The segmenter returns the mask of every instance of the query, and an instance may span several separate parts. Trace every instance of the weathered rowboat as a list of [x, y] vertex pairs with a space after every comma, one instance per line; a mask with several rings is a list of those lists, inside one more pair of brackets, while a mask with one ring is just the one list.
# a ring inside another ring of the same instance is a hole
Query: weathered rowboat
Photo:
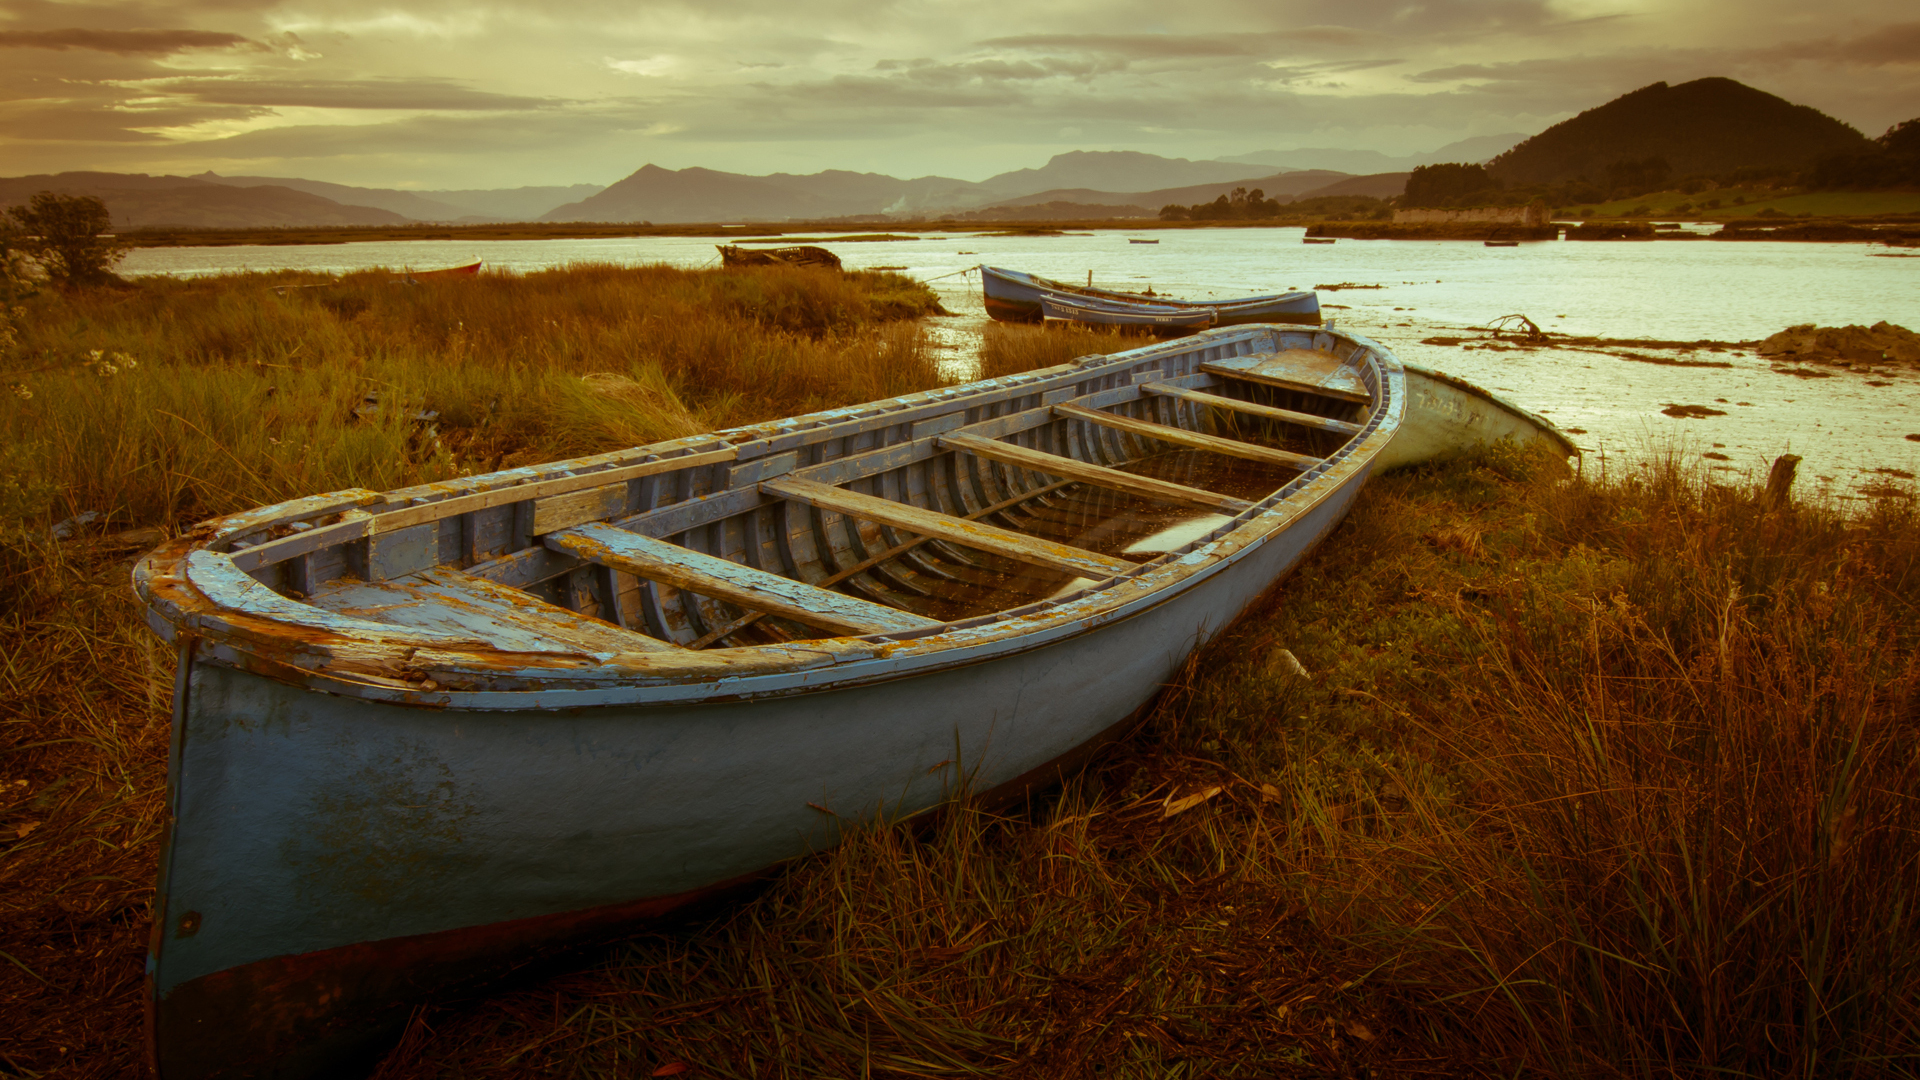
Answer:
[[838, 270], [842, 268], [841, 260], [828, 249], [807, 245], [776, 248], [757, 249], [734, 245], [717, 245], [724, 266], [732, 268], [751, 266], [781, 265]]
[[1035, 372], [591, 457], [388, 492], [335, 491], [211, 521], [144, 557], [134, 575], [152, 626], [178, 650], [168, 808], [148, 981], [151, 1048], [162, 1078], [325, 1075], [428, 993], [493, 973], [519, 958], [664, 913], [831, 843], [851, 824], [926, 810], [961, 785], [1004, 792], [1039, 782], [1133, 716], [1197, 646], [1218, 632], [1329, 534], [1402, 431], [1410, 398], [1400, 362], [1365, 338], [1281, 326], [1219, 331]]
[[422, 271], [407, 270], [403, 272], [402, 280], [415, 281], [423, 279], [434, 280], [446, 278], [456, 278], [477, 275], [482, 268], [483, 260], [476, 259], [469, 263], [454, 266]]
[[1428, 461], [1478, 445], [1507, 441], [1522, 445], [1542, 440], [1563, 457], [1579, 457], [1582, 451], [1551, 421], [1466, 380], [1418, 365], [1404, 364], [1408, 407], [1395, 439], [1377, 461], [1376, 471]]
[[1317, 325], [1321, 320], [1318, 295], [1310, 291], [1297, 291], [1214, 302], [1200, 302], [1077, 286], [1018, 271], [981, 265], [977, 268], [981, 274], [986, 309], [990, 317], [1000, 321], [1035, 322], [1045, 319], [1040, 301], [1048, 296], [1067, 304], [1144, 305], [1192, 310], [1205, 309], [1213, 311], [1216, 326], [1267, 324]]
[[1187, 333], [1208, 329], [1215, 323], [1215, 313], [1209, 309], [1184, 309], [1150, 305], [1133, 305], [1097, 302], [1073, 303], [1047, 295], [1041, 301], [1044, 319], [1051, 322], [1070, 322], [1090, 325], [1144, 329], [1164, 334]]

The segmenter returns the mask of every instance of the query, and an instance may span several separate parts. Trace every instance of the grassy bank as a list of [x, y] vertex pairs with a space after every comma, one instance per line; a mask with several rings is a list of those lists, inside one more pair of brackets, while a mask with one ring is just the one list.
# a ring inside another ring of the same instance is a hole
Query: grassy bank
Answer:
[[[141, 978], [165, 780], [172, 658], [149, 633], [128, 586], [131, 561], [170, 532], [207, 516], [302, 494], [353, 486], [386, 488], [509, 464], [547, 460], [927, 388], [943, 381], [912, 317], [936, 309], [932, 294], [906, 279], [880, 274], [829, 275], [777, 268], [744, 272], [587, 268], [406, 286], [369, 272], [317, 288], [273, 289], [322, 280], [289, 275], [146, 281], [124, 291], [30, 296], [10, 312], [0, 362], [0, 1075], [124, 1076], [138, 1073]], [[50, 526], [86, 511], [100, 516], [64, 541], [50, 539]]]
[[[421, 1011], [383, 1077], [867, 1076], [1913, 1075], [1920, 994], [1912, 905], [1919, 896], [1920, 514], [1894, 499], [1848, 514], [1815, 505], [1766, 510], [1752, 491], [1713, 486], [1669, 460], [1610, 477], [1499, 449], [1422, 471], [1378, 478], [1303, 569], [1198, 657], [1135, 733], [1064, 790], [1016, 813], [961, 806], [930, 824], [867, 831], [707, 922], [638, 936], [545, 983]], [[31, 340], [3, 380], [33, 392], [0, 400], [19, 459], [0, 593], [0, 1070], [23, 1076], [124, 1076], [136, 1068], [141, 970], [165, 769], [170, 662], [141, 624], [125, 576], [149, 529], [279, 495], [286, 484], [395, 483], [571, 447], [584, 417], [607, 449], [649, 425], [736, 422], [794, 412], [775, 392], [845, 403], [936, 379], [895, 278], [589, 270], [481, 283], [489, 303], [364, 281], [338, 312], [308, 294], [284, 301], [244, 278], [192, 292], [33, 300]], [[991, 327], [981, 362], [997, 375], [1135, 345], [1135, 338], [1033, 327]], [[55, 544], [44, 529], [73, 508], [105, 509], [110, 521]], [[279, 418], [220, 423], [230, 384]], [[831, 287], [846, 318], [808, 323], [796, 301]], [[724, 365], [667, 346], [682, 335], [735, 350]], [[88, 456], [112, 452], [144, 472], [120, 483]], [[553, 419], [507, 394], [581, 410]], [[291, 434], [313, 449], [273, 458]]]
[[1057, 796], [1014, 816], [963, 808], [929, 828], [876, 830], [797, 868], [759, 897], [710, 924], [632, 939], [590, 968], [480, 1003], [422, 1013], [381, 1076], [685, 1076], [1912, 1075], [1920, 990], [1912, 905], [1920, 892], [1915, 721], [1920, 718], [1920, 525], [1908, 504], [1888, 503], [1853, 519], [1814, 507], [1766, 512], [1751, 492], [1714, 487], [1669, 461], [1613, 478], [1574, 478], [1539, 458], [1500, 451], [1373, 482], [1349, 519], [1287, 585], [1193, 662], [1138, 733]]

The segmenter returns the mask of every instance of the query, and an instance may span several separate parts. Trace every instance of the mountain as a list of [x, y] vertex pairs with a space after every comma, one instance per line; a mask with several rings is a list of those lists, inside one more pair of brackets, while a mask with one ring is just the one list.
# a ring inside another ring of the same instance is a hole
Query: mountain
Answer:
[[997, 196], [1019, 196], [1050, 189], [1086, 188], [1109, 191], [1135, 191], [1241, 180], [1246, 176], [1245, 163], [1172, 159], [1139, 152], [1121, 151], [1094, 152], [1076, 151], [1054, 155], [1043, 168], [1016, 170], [992, 176], [978, 185]]
[[544, 186], [507, 189], [436, 190], [414, 191], [358, 187], [294, 178], [236, 176], [227, 178], [208, 171], [193, 177], [210, 183], [241, 187], [276, 185], [321, 196], [335, 201], [384, 209], [422, 222], [531, 221], [562, 204], [590, 197], [603, 189], [598, 185]]
[[1663, 158], [1674, 176], [1723, 174], [1742, 167], [1799, 168], [1831, 154], [1864, 152], [1869, 141], [1858, 130], [1832, 117], [1726, 78], [1713, 77], [1671, 86], [1663, 81], [1644, 87], [1547, 129], [1491, 160], [1487, 172], [1509, 185], [1603, 180], [1610, 166]]
[[1086, 204], [1129, 204], [1149, 207], [1156, 210], [1171, 203], [1183, 205], [1211, 201], [1237, 187], [1262, 190], [1266, 197], [1288, 201], [1304, 192], [1348, 179], [1346, 174], [1322, 170], [1309, 170], [1220, 182], [1133, 192], [1080, 188], [1048, 190], [1014, 199], [1004, 200], [999, 205], [1015, 207], [1051, 202], [1066, 202]]
[[1505, 151], [1526, 138], [1523, 133], [1509, 133], [1474, 137], [1454, 142], [1429, 152], [1403, 156], [1390, 156], [1377, 151], [1322, 148], [1306, 148], [1294, 150], [1266, 150], [1224, 158], [1229, 162], [1339, 171], [1358, 174], [1376, 174], [1410, 170], [1418, 166], [1443, 162], [1482, 163]]
[[1411, 172], [1388, 172], [1375, 174], [1348, 177], [1320, 187], [1301, 192], [1295, 198], [1299, 200], [1332, 196], [1362, 196], [1381, 199], [1395, 198], [1402, 195]]
[[555, 208], [540, 218], [545, 221], [663, 222], [766, 220], [829, 216], [838, 213], [829, 199], [764, 178], [697, 168], [670, 170], [649, 164], [591, 197]]
[[0, 178], [0, 205], [22, 204], [39, 191], [96, 196], [106, 204], [116, 229], [164, 226], [244, 228], [344, 225], [392, 225], [409, 223], [402, 215], [371, 206], [343, 204], [311, 193], [277, 185], [236, 188], [189, 177], [87, 172]]
[[423, 190], [415, 194], [467, 210], [469, 214], [513, 222], [533, 222], [557, 206], [590, 197], [605, 189], [601, 184], [574, 184], [563, 186], [528, 186], [504, 189], [455, 189]]
[[210, 184], [249, 189], [266, 186], [284, 187], [322, 197], [337, 203], [375, 207], [417, 221], [450, 222], [472, 215], [472, 211], [416, 193], [389, 189], [373, 189], [295, 178], [240, 176], [227, 177], [208, 171], [191, 177]]

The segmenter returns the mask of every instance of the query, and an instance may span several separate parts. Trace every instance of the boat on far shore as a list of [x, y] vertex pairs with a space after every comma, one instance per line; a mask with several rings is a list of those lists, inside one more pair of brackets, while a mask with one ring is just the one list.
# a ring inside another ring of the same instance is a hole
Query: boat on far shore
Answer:
[[469, 263], [437, 269], [417, 271], [409, 268], [403, 272], [403, 279], [410, 281], [446, 279], [478, 275], [484, 260], [476, 259]]
[[1321, 320], [1319, 300], [1313, 291], [1295, 291], [1217, 301], [1189, 301], [1151, 294], [1131, 293], [1068, 284], [1028, 273], [980, 265], [986, 310], [994, 320], [1010, 322], [1040, 322], [1046, 318], [1041, 302], [1046, 296], [1069, 306], [1114, 309], [1125, 307], [1212, 311], [1214, 326], [1269, 324], [1318, 325]]
[[1149, 239], [1129, 238], [1129, 244], [1156, 244], [1160, 243], [1160, 239]]

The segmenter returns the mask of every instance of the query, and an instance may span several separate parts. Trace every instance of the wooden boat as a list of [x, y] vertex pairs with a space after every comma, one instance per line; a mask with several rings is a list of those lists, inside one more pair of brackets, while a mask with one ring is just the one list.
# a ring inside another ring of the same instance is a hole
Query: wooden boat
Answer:
[[1515, 240], [1487, 240], [1482, 243], [1487, 247], [1519, 247], [1519, 241]]
[[1336, 238], [1318, 237], [1303, 237], [1303, 244], [1322, 245], [1327, 245], [1336, 243]]
[[478, 275], [484, 261], [477, 259], [469, 263], [455, 266], [423, 271], [405, 270], [400, 280], [412, 282], [429, 280], [457, 278]]
[[1581, 451], [1553, 422], [1470, 382], [1420, 365], [1403, 364], [1409, 404], [1397, 435], [1375, 465], [1377, 471], [1430, 461], [1477, 445], [1511, 441], [1522, 445], [1542, 440], [1563, 456], [1580, 457]]
[[717, 245], [724, 267], [779, 265], [841, 270], [841, 260], [829, 250], [815, 246], [799, 246], [765, 249], [748, 248], [736, 245]]
[[927, 810], [960, 787], [1009, 793], [1037, 783], [1129, 720], [1184, 661], [1329, 534], [1388, 451], [1431, 452], [1399, 441], [1411, 402], [1405, 368], [1385, 349], [1353, 335], [1268, 325], [1222, 330], [1034, 372], [612, 453], [386, 492], [348, 489], [209, 521], [144, 557], [134, 575], [152, 625], [178, 652], [167, 817], [148, 981], [151, 1049], [162, 1078], [326, 1074], [432, 991], [469, 983], [537, 952], [658, 916], [834, 842], [846, 827]]
[[1149, 239], [1129, 238], [1129, 243], [1134, 244], [1151, 245], [1160, 243], [1160, 239]]
[[1189, 333], [1210, 328], [1217, 317], [1212, 309], [1183, 309], [1160, 306], [1089, 302], [1085, 303], [1072, 303], [1047, 295], [1041, 301], [1044, 319], [1050, 322], [1068, 322], [1099, 326], [1146, 329], [1161, 333]]
[[1317, 295], [1310, 291], [1297, 291], [1212, 302], [1188, 301], [1144, 294], [1119, 292], [1069, 284], [1022, 272], [980, 265], [987, 314], [998, 321], [1037, 322], [1045, 319], [1040, 300], [1047, 295], [1068, 304], [1139, 305], [1188, 309], [1212, 309], [1215, 313], [1215, 325], [1222, 326], [1280, 323], [1316, 326], [1321, 320]]

